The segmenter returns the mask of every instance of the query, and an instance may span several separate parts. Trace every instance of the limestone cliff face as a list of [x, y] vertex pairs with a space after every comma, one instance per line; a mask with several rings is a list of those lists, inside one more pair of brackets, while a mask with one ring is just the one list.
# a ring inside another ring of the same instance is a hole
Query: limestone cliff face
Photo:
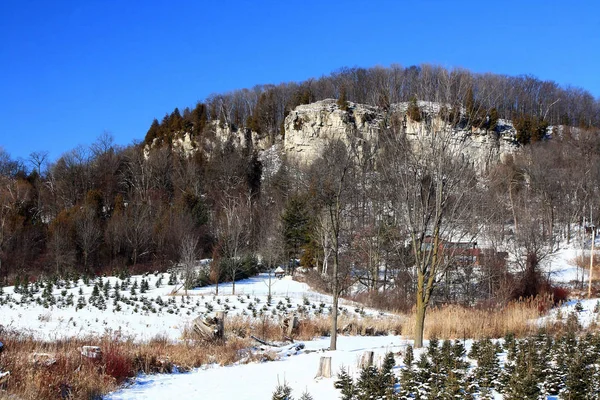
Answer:
[[[288, 115], [284, 123], [285, 135], [283, 147], [288, 160], [300, 164], [308, 165], [318, 158], [328, 142], [339, 139], [347, 144], [359, 142], [368, 142], [377, 145], [381, 132], [394, 119], [405, 132], [410, 141], [428, 135], [436, 135], [448, 126], [439, 117], [439, 104], [420, 102], [419, 106], [425, 116], [422, 122], [415, 122], [405, 117], [408, 103], [394, 104], [388, 111], [375, 107], [348, 102], [348, 110], [342, 110], [333, 98], [314, 103], [299, 106]], [[456, 130], [453, 134], [457, 137], [456, 146], [460, 145], [463, 154], [471, 160], [478, 171], [484, 171], [507, 155], [512, 154], [518, 148], [514, 141], [514, 129], [509, 121], [499, 120], [497, 132]]]
[[370, 106], [350, 103], [347, 111], [341, 110], [334, 99], [327, 99], [311, 104], [298, 106], [286, 117], [284, 125], [285, 130], [284, 149], [288, 160], [302, 164], [309, 164], [321, 155], [326, 144], [334, 140], [341, 140], [348, 143], [350, 138], [357, 137], [366, 141], [376, 141], [384, 122], [384, 115], [378, 108]]
[[[280, 164], [280, 156], [285, 155], [290, 162], [300, 165], [309, 165], [321, 155], [326, 145], [334, 140], [340, 140], [348, 145], [353, 144], [359, 151], [367, 144], [375, 148], [386, 144], [380, 142], [381, 134], [389, 125], [393, 124], [405, 133], [409, 141], [437, 134], [447, 129], [447, 124], [439, 117], [440, 105], [436, 103], [418, 102], [419, 107], [424, 117], [422, 122], [416, 122], [407, 117], [408, 103], [394, 104], [387, 110], [372, 106], [348, 102], [347, 109], [341, 110], [335, 99], [328, 99], [309, 104], [299, 106], [289, 113], [284, 122], [285, 136], [283, 140], [279, 139], [274, 143], [265, 135], [261, 136], [244, 128], [233, 130], [228, 126], [219, 126], [217, 122], [212, 123], [207, 135], [201, 139], [191, 138], [188, 133], [180, 132], [173, 141], [173, 149], [189, 155], [203, 150], [208, 158], [217, 145], [223, 146], [228, 143], [236, 147], [250, 147], [258, 152], [262, 161], [276, 170]], [[498, 120], [498, 127], [495, 132], [486, 132], [482, 130], [456, 130], [451, 134], [456, 135], [456, 146], [460, 146], [460, 152], [469, 158], [480, 172], [485, 171], [491, 166], [517, 150], [514, 138], [516, 133], [510, 121]], [[146, 154], [156, 145], [145, 147]]]

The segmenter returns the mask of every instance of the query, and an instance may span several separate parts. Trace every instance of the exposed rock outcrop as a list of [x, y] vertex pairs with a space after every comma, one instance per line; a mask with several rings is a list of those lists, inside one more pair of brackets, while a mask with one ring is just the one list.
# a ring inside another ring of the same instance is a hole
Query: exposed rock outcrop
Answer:
[[[219, 125], [217, 121], [212, 122], [203, 139], [192, 138], [187, 132], [179, 132], [172, 140], [173, 149], [189, 155], [203, 150], [208, 158], [216, 146], [232, 145], [236, 147], [250, 147], [253, 151], [257, 151], [261, 160], [266, 163], [267, 171], [276, 172], [281, 162], [280, 156], [285, 154], [290, 162], [300, 165], [309, 165], [321, 155], [326, 145], [334, 140], [340, 140], [348, 145], [352, 142], [360, 151], [367, 143], [373, 148], [381, 147], [382, 132], [394, 124], [396, 132], [403, 132], [410, 141], [447, 131], [449, 126], [440, 116], [441, 104], [428, 102], [418, 102], [423, 117], [421, 121], [414, 121], [407, 117], [408, 103], [393, 104], [387, 111], [378, 107], [348, 102], [347, 107], [341, 108], [335, 99], [327, 99], [313, 103], [299, 106], [289, 113], [284, 122], [285, 135], [283, 140], [277, 139], [274, 144], [269, 135], [260, 135], [245, 128], [233, 129], [227, 125]], [[451, 131], [461, 149], [461, 153], [468, 157], [478, 171], [484, 171], [494, 164], [516, 151], [515, 131], [510, 121], [499, 120], [496, 129], [492, 131], [456, 128]], [[147, 154], [154, 145], [144, 148]]]
[[[410, 141], [426, 135], [434, 135], [449, 127], [440, 117], [439, 106], [434, 103], [418, 102], [424, 117], [420, 122], [413, 121], [406, 117], [408, 103], [393, 104], [388, 111], [376, 107], [352, 103], [348, 103], [347, 110], [342, 110], [333, 98], [314, 103], [299, 106], [288, 115], [285, 121], [284, 151], [290, 161], [300, 164], [308, 165], [319, 157], [327, 143], [333, 140], [340, 140], [348, 144], [353, 140], [365, 141], [376, 145], [382, 132], [395, 120]], [[496, 131], [456, 129], [452, 132], [461, 143], [462, 152], [472, 160], [476, 169], [483, 171], [509, 154], [515, 152], [518, 147], [514, 140], [515, 131], [510, 122], [500, 120]]]

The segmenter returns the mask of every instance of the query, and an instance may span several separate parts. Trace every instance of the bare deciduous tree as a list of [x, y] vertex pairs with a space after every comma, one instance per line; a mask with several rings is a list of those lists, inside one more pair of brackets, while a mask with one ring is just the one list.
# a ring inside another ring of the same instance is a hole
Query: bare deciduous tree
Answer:
[[75, 225], [76, 241], [81, 251], [83, 260], [84, 273], [89, 275], [89, 259], [100, 246], [102, 235], [102, 231], [96, 218], [94, 210], [87, 206], [82, 209], [77, 218]]
[[184, 273], [184, 281], [183, 283], [185, 296], [188, 296], [188, 289], [192, 288], [195, 272], [198, 238], [189, 234], [184, 236], [180, 248], [180, 263], [183, 267]]
[[440, 277], [451, 264], [452, 256], [444, 247], [445, 242], [465, 240], [469, 235], [467, 221], [471, 218], [470, 211], [471, 207], [477, 197], [476, 177], [469, 160], [463, 153], [462, 138], [452, 132], [449, 126], [445, 126], [440, 130], [430, 130], [409, 139], [405, 136], [396, 132], [387, 135], [386, 158], [380, 165], [388, 181], [389, 204], [398, 218], [403, 218], [414, 259], [416, 274], [416, 298], [415, 347], [422, 347], [425, 316], [434, 289]]
[[235, 294], [235, 285], [236, 277], [242, 268], [241, 257], [247, 241], [248, 233], [247, 221], [249, 217], [249, 209], [244, 200], [238, 197], [230, 196], [226, 196], [223, 200], [221, 206], [221, 213], [217, 228], [222, 254], [225, 259], [227, 273], [232, 282], [232, 294]]
[[316, 194], [318, 203], [322, 206], [327, 219], [327, 231], [331, 245], [331, 253], [333, 264], [330, 278], [333, 300], [331, 316], [330, 343], [330, 349], [335, 350], [337, 346], [337, 323], [339, 298], [341, 294], [347, 287], [347, 274], [342, 274], [343, 269], [348, 272], [348, 268], [341, 268], [342, 257], [341, 253], [344, 239], [343, 235], [347, 235], [349, 221], [348, 196], [351, 190], [351, 175], [350, 171], [354, 164], [353, 154], [346, 144], [340, 141], [334, 141], [326, 147], [321, 157], [312, 166], [311, 183]]

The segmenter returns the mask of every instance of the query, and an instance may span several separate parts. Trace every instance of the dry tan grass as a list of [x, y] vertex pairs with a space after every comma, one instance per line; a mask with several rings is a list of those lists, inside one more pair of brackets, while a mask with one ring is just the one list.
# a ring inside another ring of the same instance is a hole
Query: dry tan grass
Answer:
[[[71, 399], [94, 399], [116, 389], [128, 378], [139, 372], [152, 373], [170, 372], [174, 364], [183, 371], [211, 363], [227, 365], [237, 362], [249, 362], [261, 359], [274, 359], [276, 355], [265, 353], [257, 354], [247, 350], [258, 343], [251, 339], [251, 335], [270, 341], [283, 340], [283, 331], [277, 322], [269, 319], [259, 320], [241, 316], [226, 319], [226, 341], [211, 343], [186, 339], [174, 344], [165, 337], [156, 337], [146, 343], [138, 343], [121, 338], [106, 336], [98, 338], [64, 340], [53, 342], [42, 342], [21, 334], [4, 332], [0, 338], [6, 345], [5, 351], [0, 354], [0, 369], [11, 372], [8, 390], [2, 395], [14, 395], [22, 399], [61, 399], [61, 391], [70, 393]], [[347, 328], [347, 334], [385, 334], [393, 331], [401, 332], [401, 319], [397, 317], [373, 318], [361, 318], [341, 316], [339, 320], [340, 330]], [[324, 316], [301, 320], [298, 331], [293, 339], [305, 340], [329, 334], [330, 319]], [[98, 362], [80, 357], [79, 348], [84, 345], [96, 345], [101, 347], [104, 356]], [[56, 363], [50, 367], [32, 365], [30, 358], [32, 353], [49, 353], [55, 355]]]
[[[6, 344], [6, 349], [0, 356], [0, 369], [12, 371], [6, 394], [15, 395], [22, 399], [60, 399], [61, 389], [70, 391], [72, 399], [92, 399], [114, 390], [128, 378], [139, 372], [151, 373], [170, 372], [173, 365], [184, 370], [212, 363], [223, 365], [260, 359], [274, 359], [274, 354], [254, 354], [247, 349], [257, 344], [250, 335], [269, 341], [283, 340], [283, 331], [278, 322], [267, 318], [263, 320], [240, 316], [225, 319], [226, 341], [217, 343], [198, 342], [186, 339], [174, 344], [165, 337], [157, 337], [146, 343], [140, 343], [107, 336], [88, 340], [69, 340], [47, 343], [14, 333], [4, 333], [0, 339]], [[518, 336], [524, 336], [534, 333], [539, 328], [529, 321], [537, 318], [548, 305], [548, 299], [514, 302], [504, 307], [495, 309], [475, 309], [456, 306], [447, 306], [428, 310], [425, 326], [425, 336], [443, 338], [466, 338], [501, 337], [510, 332]], [[374, 335], [394, 333], [403, 335], [409, 338], [413, 336], [414, 315], [403, 316], [391, 315], [372, 317], [360, 317], [341, 315], [338, 322], [339, 331], [343, 334], [356, 335], [367, 334]], [[299, 328], [293, 339], [304, 340], [329, 335], [330, 321], [329, 316], [314, 316], [300, 320]], [[33, 366], [28, 359], [33, 352], [55, 353], [57, 362], [49, 367]], [[80, 358], [79, 347], [92, 344], [100, 346], [104, 354], [102, 360], [96, 362]]]
[[[425, 338], [435, 337], [446, 339], [473, 338], [473, 339], [502, 337], [508, 333], [512, 333], [520, 337], [536, 332], [540, 328], [530, 322], [541, 315], [541, 311], [547, 308], [548, 299], [530, 300], [513, 302], [501, 308], [489, 309], [477, 309], [451, 305], [428, 310], [425, 322]], [[408, 321], [401, 333], [408, 337], [414, 336], [414, 323], [415, 315], [408, 316]]]
[[[128, 378], [133, 376], [138, 372], [154, 373], [159, 372], [170, 372], [173, 364], [184, 370], [211, 363], [227, 365], [237, 361], [245, 355], [241, 350], [252, 346], [249, 339], [233, 338], [222, 343], [195, 343], [190, 341], [174, 344], [162, 338], [157, 338], [147, 343], [135, 343], [131, 341], [120, 341], [110, 337], [96, 338], [92, 340], [68, 340], [49, 343], [34, 340], [29, 337], [13, 333], [3, 335], [2, 340], [6, 345], [6, 349], [0, 356], [0, 369], [12, 372], [5, 395], [14, 395], [22, 399], [54, 399], [61, 398], [61, 392], [66, 393], [73, 399], [93, 399], [114, 390]], [[101, 346], [103, 353], [102, 359], [98, 361], [86, 359], [80, 356], [79, 347], [90, 344]], [[50, 366], [35, 366], [30, 361], [31, 354], [40, 352], [55, 354], [56, 363]]]

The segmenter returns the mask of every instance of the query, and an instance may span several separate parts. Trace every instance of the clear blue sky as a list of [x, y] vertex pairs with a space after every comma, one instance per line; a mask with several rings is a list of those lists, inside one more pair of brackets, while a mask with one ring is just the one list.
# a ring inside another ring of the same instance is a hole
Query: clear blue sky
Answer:
[[512, 75], [529, 74], [563, 84], [582, 87], [600, 97], [600, 1], [449, 1], [351, 1], [236, 1], [84, 0], [62, 1], [0, 0], [0, 145], [14, 157], [25, 157], [33, 151], [49, 150], [52, 160], [80, 144], [89, 145], [104, 131], [112, 132], [118, 144], [130, 144], [134, 139], [142, 140], [153, 118], [160, 118], [175, 107], [192, 106], [209, 95], [264, 83], [277, 83], [321, 76], [342, 67], [400, 64], [404, 66], [425, 63]]

